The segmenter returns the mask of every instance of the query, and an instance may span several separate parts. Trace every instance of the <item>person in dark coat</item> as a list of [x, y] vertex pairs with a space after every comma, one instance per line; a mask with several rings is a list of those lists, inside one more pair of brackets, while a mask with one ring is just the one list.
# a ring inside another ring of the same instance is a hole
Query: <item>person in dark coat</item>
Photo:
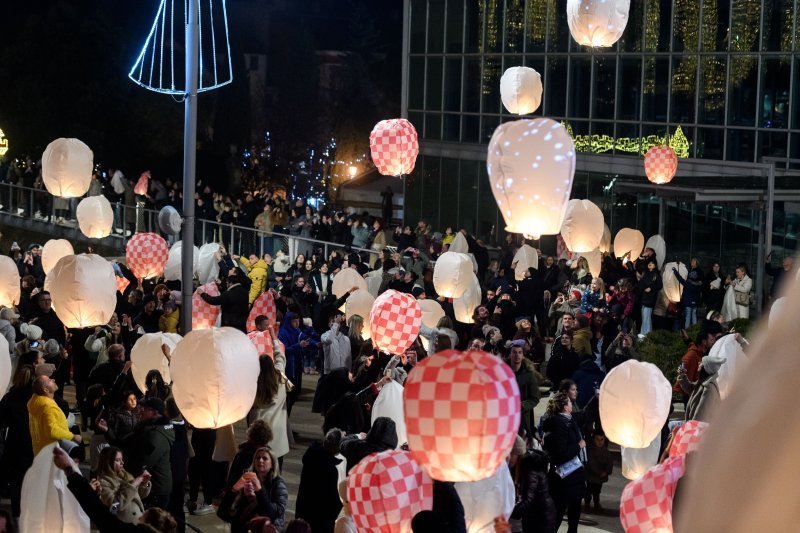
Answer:
[[249, 312], [249, 287], [246, 287], [242, 278], [246, 277], [237, 269], [227, 277], [228, 285], [226, 290], [217, 296], [212, 296], [200, 291], [201, 298], [206, 302], [212, 305], [216, 305], [221, 307], [221, 325], [232, 327], [246, 333], [246, 323]]
[[338, 429], [331, 429], [326, 433], [325, 438], [322, 442], [316, 441], [312, 443], [305, 453], [302, 460], [303, 466], [300, 477], [295, 514], [296, 518], [304, 519], [311, 526], [311, 530], [315, 533], [333, 533], [336, 519], [343, 506], [338, 493], [338, 465], [343, 461], [335, 456], [339, 454], [342, 435], [342, 431]]
[[546, 375], [548, 379], [552, 384], [552, 389], [555, 390], [563, 379], [570, 379], [580, 364], [580, 359], [572, 346], [572, 326], [574, 323], [574, 316], [570, 313], [564, 313], [563, 326], [564, 330], [560, 336], [555, 339], [552, 346], [551, 355], [546, 367]]
[[721, 271], [720, 262], [714, 261], [709, 272], [706, 276], [703, 286], [703, 298], [706, 309], [719, 312], [722, 308], [725, 289], [725, 276]]
[[0, 427], [6, 428], [7, 432], [0, 460], [0, 481], [7, 485], [9, 489], [13, 516], [20, 516], [21, 491], [24, 475], [33, 462], [33, 449], [29, 426], [29, 413], [27, 405], [32, 395], [32, 382], [34, 378], [34, 367], [30, 365], [21, 365], [16, 370], [11, 388], [0, 401]]
[[699, 268], [697, 259], [692, 258], [690, 265], [691, 267], [685, 280], [674, 266], [672, 270], [676, 278], [683, 287], [680, 304], [683, 308], [685, 316], [684, 328], [688, 328], [692, 325], [697, 322], [696, 308], [699, 306], [703, 284], [703, 274], [701, 269]]
[[592, 499], [594, 499], [594, 512], [601, 513], [603, 509], [600, 503], [600, 496], [602, 485], [608, 481], [613, 468], [613, 459], [609, 450], [608, 442], [602, 430], [596, 430], [587, 446], [587, 461], [586, 465], [587, 475], [586, 512], [589, 512]]
[[556, 531], [556, 508], [549, 491], [549, 486], [547, 477], [548, 465], [548, 456], [541, 450], [532, 450], [521, 458], [517, 466], [518, 472], [518, 500], [511, 515], [511, 519], [521, 519], [524, 533], [552, 533]]
[[349, 435], [342, 440], [341, 447], [341, 454], [347, 459], [347, 473], [364, 458], [371, 454], [388, 450], [396, 449], [398, 443], [398, 439], [395, 422], [391, 419], [387, 417], [378, 417], [363, 440], [357, 435]]
[[185, 516], [183, 510], [185, 491], [185, 480], [187, 472], [187, 463], [189, 456], [189, 443], [186, 423], [172, 396], [165, 401], [165, 413], [172, 423], [175, 439], [170, 451], [170, 461], [172, 477], [172, 490], [169, 503], [166, 509], [173, 517], [177, 524], [177, 533], [183, 533], [185, 529]]
[[578, 368], [572, 376], [572, 380], [576, 383], [578, 391], [577, 404], [585, 409], [588, 404], [595, 396], [595, 388], [599, 387], [605, 377], [605, 373], [597, 364], [593, 354], [582, 358]]
[[641, 306], [642, 323], [640, 330], [640, 335], [645, 336], [652, 330], [652, 316], [653, 310], [657, 302], [658, 294], [661, 290], [663, 286], [661, 276], [658, 271], [657, 263], [655, 257], [650, 257], [646, 263], [646, 271], [637, 271], [637, 277], [641, 276], [636, 286], [637, 294], [636, 300]]

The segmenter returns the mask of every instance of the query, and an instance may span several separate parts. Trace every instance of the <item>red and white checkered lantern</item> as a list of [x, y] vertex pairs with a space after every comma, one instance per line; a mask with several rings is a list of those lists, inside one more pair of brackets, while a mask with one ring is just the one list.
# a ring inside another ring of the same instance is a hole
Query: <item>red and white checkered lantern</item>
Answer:
[[705, 422], [694, 420], [690, 420], [682, 425], [676, 433], [669, 450], [669, 456], [674, 457], [682, 455], [695, 451], [699, 448], [704, 432], [708, 429], [709, 424]]
[[419, 152], [418, 134], [412, 123], [405, 119], [382, 120], [375, 125], [370, 135], [370, 148], [373, 161], [381, 175], [399, 176], [411, 173], [414, 168], [416, 159]]
[[669, 459], [649, 469], [641, 478], [626, 485], [621, 496], [620, 511], [620, 520], [626, 533], [673, 532], [672, 518], [672, 504], [678, 480], [684, 475], [686, 467], [684, 455]]
[[[274, 359], [274, 351], [271, 337], [267, 331], [259, 332], [261, 331], [250, 331], [247, 335], [257, 350], [259, 356], [266, 355]], [[279, 344], [285, 355], [285, 346], [279, 339], [278, 341]]]
[[194, 293], [192, 297], [192, 329], [195, 330], [209, 329], [215, 325], [221, 310], [219, 306], [212, 305], [203, 300], [199, 293], [200, 290], [211, 296], [217, 296], [220, 294], [216, 283], [212, 281], [198, 288]]
[[418, 336], [422, 320], [422, 311], [415, 298], [411, 295], [392, 290], [388, 290], [377, 298], [369, 314], [369, 328], [373, 343], [379, 350], [394, 354], [401, 354], [411, 345]]
[[129, 240], [126, 247], [126, 261], [128, 266], [137, 278], [142, 279], [151, 278], [159, 276], [163, 273], [168, 257], [169, 248], [167, 242], [160, 236], [154, 233], [136, 233]]
[[246, 330], [248, 333], [256, 330], [255, 319], [260, 315], [265, 315], [274, 325], [277, 315], [276, 306], [271, 292], [267, 290], [257, 297], [253, 304], [246, 323]]
[[351, 470], [347, 482], [348, 499], [354, 521], [359, 533], [411, 533], [411, 519], [420, 511], [432, 509], [433, 487], [431, 480], [414, 460], [409, 452], [394, 450], [373, 454], [363, 459]]
[[124, 294], [125, 290], [131, 282], [126, 278], [122, 276], [116, 276], [116, 285], [117, 289], [119, 292]]
[[482, 351], [461, 352], [454, 350], [445, 350], [420, 361], [410, 373], [404, 385], [405, 420], [409, 446], [415, 459], [433, 479], [460, 482], [481, 480], [491, 476], [504, 461], [516, 438], [520, 422], [520, 394], [515, 376], [509, 366], [498, 358]]
[[658, 184], [665, 184], [670, 182], [676, 174], [678, 163], [678, 158], [674, 150], [668, 146], [654, 146], [649, 149], [645, 155], [645, 173], [649, 181]]

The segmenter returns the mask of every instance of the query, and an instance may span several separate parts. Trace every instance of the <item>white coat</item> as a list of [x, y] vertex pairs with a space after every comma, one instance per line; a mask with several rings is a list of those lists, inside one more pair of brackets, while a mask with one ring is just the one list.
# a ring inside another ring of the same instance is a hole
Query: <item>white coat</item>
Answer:
[[324, 358], [323, 374], [327, 374], [335, 369], [344, 367], [350, 370], [352, 361], [351, 354], [351, 347], [349, 337], [341, 333], [339, 324], [334, 322], [331, 326], [331, 329], [321, 335], [321, 342], [323, 346]]
[[[285, 383], [281, 383], [271, 404], [263, 407], [254, 407], [248, 416], [248, 424], [257, 418], [265, 421], [271, 428], [273, 432], [273, 439], [269, 442], [269, 447], [277, 458], [284, 456], [289, 452], [287, 402], [287, 393]], [[276, 369], [284, 376], [286, 361], [285, 354], [277, 340], [273, 344], [274, 361]]]

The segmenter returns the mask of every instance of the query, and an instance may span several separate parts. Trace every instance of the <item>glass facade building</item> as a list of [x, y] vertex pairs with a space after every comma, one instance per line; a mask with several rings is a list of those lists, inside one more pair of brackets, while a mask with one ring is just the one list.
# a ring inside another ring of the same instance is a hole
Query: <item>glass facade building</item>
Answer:
[[[501, 103], [498, 81], [506, 68], [523, 64], [542, 74], [544, 90], [541, 106], [532, 116], [546, 116], [565, 123], [573, 134], [580, 155], [573, 197], [589, 197], [606, 210], [606, 219], [615, 218], [612, 231], [637, 222], [643, 229], [663, 230], [681, 253], [717, 257], [731, 249], [728, 241], [739, 243], [737, 258], [754, 267], [758, 261], [758, 234], [764, 228], [763, 202], [735, 202], [723, 195], [700, 203], [692, 194], [667, 196], [654, 189], [614, 186], [645, 181], [642, 168], [622, 175], [614, 162], [637, 161], [652, 144], [670, 143], [683, 158], [674, 186], [691, 188], [712, 183], [723, 188], [767, 190], [767, 165], [773, 167], [778, 189], [800, 189], [791, 178], [800, 165], [800, 0], [631, 0], [628, 24], [621, 39], [611, 48], [595, 49], [578, 45], [569, 34], [565, 0], [406, 0], [403, 113], [419, 130], [422, 150], [416, 169], [405, 184], [405, 219], [427, 218], [436, 226], [458, 225], [492, 240], [504, 226], [492, 199], [484, 163], [486, 144], [499, 123], [520, 118], [507, 113]], [[776, 204], [772, 236], [765, 243], [793, 250], [798, 219], [791, 204]], [[736, 167], [736, 177], [713, 179], [713, 167]], [[696, 177], [684, 171], [684, 161], [701, 160]]]

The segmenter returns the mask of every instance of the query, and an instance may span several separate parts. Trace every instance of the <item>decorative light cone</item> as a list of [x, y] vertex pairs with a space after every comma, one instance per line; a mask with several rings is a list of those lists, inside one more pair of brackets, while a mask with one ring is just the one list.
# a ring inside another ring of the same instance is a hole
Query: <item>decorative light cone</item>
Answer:
[[482, 296], [482, 292], [479, 281], [476, 275], [472, 274], [470, 286], [459, 298], [453, 299], [453, 304], [454, 316], [458, 322], [469, 324], [473, 323], [473, 318], [474, 310], [481, 304]]
[[381, 175], [398, 176], [412, 173], [419, 151], [418, 135], [413, 125], [407, 119], [391, 119], [378, 122], [370, 134], [370, 148], [372, 160]]
[[630, 4], [630, 0], [567, 0], [567, 20], [570, 32], [575, 41], [581, 45], [595, 47], [608, 47], [617, 42], [622, 35], [627, 25]]
[[169, 249], [167, 243], [161, 236], [154, 233], [135, 233], [129, 240], [126, 246], [126, 261], [129, 268], [137, 278], [142, 279], [157, 277], [162, 275], [168, 258]]
[[508, 451], [515, 442], [520, 422], [520, 394], [514, 374], [510, 367], [499, 358], [482, 351], [461, 352], [454, 350], [446, 350], [434, 354], [419, 362], [409, 374], [404, 386], [403, 400], [409, 447], [414, 458], [433, 479], [456, 482], [481, 480], [494, 474], [498, 467], [504, 464]]
[[500, 78], [500, 91], [502, 102], [509, 113], [520, 115], [532, 113], [538, 109], [541, 103], [543, 88], [540, 74], [532, 68], [523, 66], [509, 67]]
[[611, 248], [611, 234], [610, 229], [607, 224], [604, 224], [604, 232], [599, 245], [598, 250], [602, 253], [606, 253], [610, 252]]
[[63, 257], [70, 255], [74, 255], [74, 249], [70, 242], [64, 239], [50, 239], [43, 245], [41, 256], [42, 269], [47, 276], [57, 262]]
[[[164, 278], [169, 281], [172, 280], [182, 280], [182, 241], [177, 241], [169, 250], [167, 262], [164, 267]], [[193, 247], [193, 264], [192, 271], [193, 273], [197, 272], [200, 252], [197, 247]]]
[[474, 276], [472, 263], [467, 254], [455, 252], [445, 252], [439, 256], [434, 265], [433, 278], [433, 285], [438, 295], [450, 298], [458, 298], [469, 288], [471, 279]]
[[672, 398], [672, 388], [658, 367], [650, 363], [645, 363], [634, 360], [629, 360], [611, 370], [600, 385], [599, 410], [603, 428], [609, 440], [623, 446], [633, 448], [646, 448], [658, 436], [668, 416]]
[[260, 370], [256, 348], [243, 332], [229, 327], [216, 328], [205, 330], [192, 330], [180, 341], [173, 352], [170, 370], [173, 380], [172, 391], [180, 411], [189, 423], [198, 428], [217, 428], [243, 420], [254, 403]]
[[371, 310], [376, 300], [368, 290], [360, 289], [351, 294], [346, 301], [345, 306], [345, 314], [347, 319], [354, 315], [360, 315], [364, 320], [364, 327], [362, 331], [362, 335], [365, 340], [370, 338], [369, 327], [369, 323]]
[[665, 265], [662, 277], [663, 290], [668, 300], [673, 303], [679, 303], [683, 292], [683, 286], [678, 280], [673, 271], [673, 267], [677, 269], [681, 277], [686, 280], [688, 276], [688, 271], [685, 264], [681, 263], [670, 262]]
[[665, 184], [670, 182], [674, 177], [676, 173], [678, 164], [678, 158], [674, 150], [668, 146], [653, 146], [646, 152], [644, 162], [645, 173], [649, 181], [658, 184]]
[[637, 448], [621, 447], [622, 474], [626, 479], [635, 480], [641, 477], [652, 467], [658, 463], [661, 440], [660, 434], [646, 448]]
[[46, 277], [44, 287], [51, 295], [53, 308], [66, 328], [83, 328], [107, 324], [115, 310], [117, 286], [116, 277], [111, 263], [99, 255], [91, 254], [68, 255], [60, 259]]
[[347, 479], [347, 488], [348, 502], [357, 531], [365, 533], [411, 533], [411, 521], [416, 514], [424, 510], [431, 510], [433, 503], [433, 485], [431, 480], [414, 460], [409, 452], [394, 450], [389, 450], [367, 456], [352, 468]]
[[216, 255], [220, 249], [219, 243], [208, 243], [201, 246], [199, 251], [197, 272], [198, 280], [201, 285], [205, 285], [218, 277], [219, 273], [219, 264]]
[[146, 377], [150, 370], [158, 370], [163, 378], [165, 383], [169, 384], [172, 380], [170, 373], [170, 364], [162, 349], [162, 345], [168, 345], [170, 354], [174, 352], [175, 348], [182, 338], [179, 334], [158, 332], [142, 335], [136, 342], [131, 350], [130, 356], [131, 364], [131, 373], [136, 384], [140, 391], [144, 392], [148, 390]]
[[392, 290], [387, 290], [376, 299], [369, 316], [370, 333], [374, 345], [379, 350], [393, 354], [402, 354], [412, 344], [418, 335], [422, 320], [422, 311], [416, 299], [411, 295]]
[[55, 196], [67, 198], [73, 198], [83, 196], [89, 190], [93, 169], [93, 153], [87, 145], [78, 139], [72, 138], [60, 138], [51, 142], [46, 148], [42, 156], [42, 178], [47, 191]]
[[368, 290], [368, 286], [366, 280], [360, 275], [356, 269], [352, 268], [342, 268], [333, 278], [331, 288], [332, 293], [336, 296], [337, 299], [340, 298], [352, 288], [356, 287], [359, 289]]
[[76, 217], [81, 231], [86, 237], [93, 238], [103, 238], [109, 236], [113, 227], [114, 215], [110, 202], [103, 196], [93, 196], [82, 199], [79, 203], [76, 210]]
[[650, 248], [654, 250], [658, 266], [661, 267], [664, 263], [666, 256], [666, 244], [664, 238], [660, 235], [657, 234], [650, 237], [645, 244], [645, 248]]
[[523, 244], [516, 253], [511, 262], [515, 272], [515, 279], [519, 281], [525, 279], [525, 275], [530, 267], [538, 269], [539, 260], [537, 250], [527, 244]]
[[[429, 328], [435, 328], [441, 318], [445, 316], [444, 310], [438, 301], [430, 299], [421, 299], [417, 301], [422, 311], [422, 324]], [[425, 350], [429, 351], [429, 343], [427, 337], [424, 336], [420, 336], [421, 341]]]
[[627, 255], [627, 259], [635, 261], [640, 256], [644, 248], [645, 241], [644, 236], [639, 230], [628, 228], [623, 228], [619, 230], [614, 239], [613, 248], [615, 256], [621, 259]]
[[569, 201], [561, 230], [561, 234], [569, 251], [580, 253], [592, 251], [598, 248], [603, 237], [605, 224], [603, 214], [599, 207], [589, 200], [582, 200], [574, 199]]
[[506, 232], [518, 233], [537, 238], [542, 235], [553, 235], [560, 232], [571, 190], [575, 167], [575, 150], [573, 142], [565, 128], [549, 118], [523, 119], [502, 124], [495, 131], [489, 144], [487, 156], [487, 168], [492, 192], [507, 225]]
[[246, 327], [248, 333], [256, 330], [255, 319], [260, 315], [266, 316], [273, 325], [276, 322], [277, 312], [276, 306], [272, 294], [269, 290], [266, 290], [254, 301], [247, 320]]

